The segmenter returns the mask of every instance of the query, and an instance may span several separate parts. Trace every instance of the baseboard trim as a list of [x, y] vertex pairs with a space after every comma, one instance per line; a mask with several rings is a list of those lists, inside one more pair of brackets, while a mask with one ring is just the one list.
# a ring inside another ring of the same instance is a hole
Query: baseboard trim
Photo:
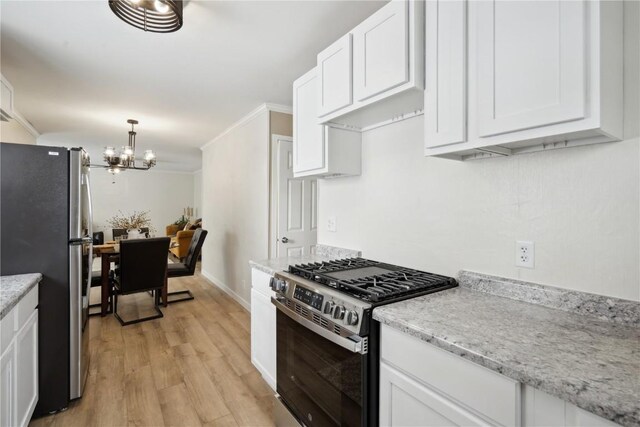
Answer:
[[250, 313], [251, 311], [251, 304], [240, 296], [222, 281], [217, 278], [205, 270], [200, 270], [203, 277], [214, 286], [220, 289], [235, 300], [237, 302], [246, 310]]

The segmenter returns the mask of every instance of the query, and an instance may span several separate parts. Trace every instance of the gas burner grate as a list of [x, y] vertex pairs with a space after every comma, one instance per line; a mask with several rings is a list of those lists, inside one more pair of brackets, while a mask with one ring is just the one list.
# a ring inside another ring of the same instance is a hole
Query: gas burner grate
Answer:
[[[387, 264], [361, 258], [344, 259], [296, 265], [289, 267], [289, 272], [299, 276], [337, 289], [363, 300], [374, 302], [384, 302], [393, 301], [450, 288], [457, 285], [453, 278]], [[383, 273], [359, 277], [357, 269], [367, 272], [369, 268], [374, 268]], [[335, 273], [348, 271], [353, 270], [352, 274], [341, 275]], [[353, 278], [337, 278], [336, 276], [357, 276]]]

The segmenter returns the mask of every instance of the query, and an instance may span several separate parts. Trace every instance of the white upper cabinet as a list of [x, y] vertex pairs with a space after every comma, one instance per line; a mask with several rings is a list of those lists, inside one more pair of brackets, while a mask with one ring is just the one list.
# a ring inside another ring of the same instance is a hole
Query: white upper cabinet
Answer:
[[[320, 76], [319, 89], [320, 93], [318, 122], [322, 124], [332, 124], [359, 130], [403, 117], [407, 114], [415, 114], [423, 109], [424, 69], [424, 2], [411, 0], [391, 0], [349, 33], [317, 56]], [[347, 52], [351, 52], [349, 58], [342, 56]]]
[[324, 128], [316, 123], [318, 90], [316, 69], [315, 68], [293, 82], [293, 128], [294, 150], [293, 169], [295, 173], [321, 169], [325, 163]]
[[520, 2], [500, 1], [482, 1], [477, 4], [475, 14], [477, 42], [473, 60], [477, 63], [476, 79], [478, 95], [478, 136], [482, 137], [584, 118], [585, 112], [585, 76], [586, 72], [585, 53], [585, 4], [581, 1], [524, 1]]
[[385, 7], [376, 12], [353, 30], [354, 58], [354, 90], [356, 100], [362, 101], [408, 82], [409, 76], [408, 3], [404, 1], [392, 1]]
[[467, 51], [466, 44], [467, 39], [466, 28], [466, 2], [462, 0], [435, 0], [426, 2], [426, 34], [425, 105], [426, 146], [431, 147], [464, 142], [466, 138], [466, 55]]
[[357, 132], [334, 128], [318, 124], [317, 120], [318, 102], [318, 95], [322, 92], [318, 90], [318, 66], [293, 82], [293, 167], [294, 177], [308, 176], [329, 177], [334, 177], [346, 175], [359, 175], [361, 170], [361, 134]]
[[319, 94], [318, 105], [318, 116], [324, 116], [352, 104], [352, 38], [351, 34], [347, 34], [323, 51], [317, 55], [317, 66], [321, 84], [317, 85]]
[[623, 66], [622, 1], [500, 1], [484, 0], [464, 1], [427, 1], [426, 29], [425, 154], [461, 159], [469, 159], [620, 140], [622, 136]]

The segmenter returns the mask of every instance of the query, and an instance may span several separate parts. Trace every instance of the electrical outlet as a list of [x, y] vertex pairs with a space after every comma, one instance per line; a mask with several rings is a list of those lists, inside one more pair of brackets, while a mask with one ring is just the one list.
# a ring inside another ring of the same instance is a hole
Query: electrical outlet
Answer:
[[521, 267], [529, 268], [534, 269], [535, 251], [534, 242], [530, 241], [516, 241], [516, 266]]
[[327, 220], [327, 230], [331, 232], [336, 232], [337, 230], [336, 217], [334, 216], [329, 216]]

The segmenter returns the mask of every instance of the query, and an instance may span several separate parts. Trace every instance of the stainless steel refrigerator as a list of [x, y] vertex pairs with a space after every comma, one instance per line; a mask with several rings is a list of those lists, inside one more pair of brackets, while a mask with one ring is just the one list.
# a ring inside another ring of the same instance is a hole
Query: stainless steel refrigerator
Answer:
[[88, 155], [83, 149], [0, 143], [1, 202], [0, 207], [0, 275], [31, 273], [42, 273], [43, 278], [39, 286], [39, 322], [38, 326], [39, 380], [39, 399], [35, 412], [36, 416], [56, 412], [67, 407], [70, 401], [82, 396], [89, 366], [89, 343], [88, 298], [91, 282], [92, 244], [92, 215]]

